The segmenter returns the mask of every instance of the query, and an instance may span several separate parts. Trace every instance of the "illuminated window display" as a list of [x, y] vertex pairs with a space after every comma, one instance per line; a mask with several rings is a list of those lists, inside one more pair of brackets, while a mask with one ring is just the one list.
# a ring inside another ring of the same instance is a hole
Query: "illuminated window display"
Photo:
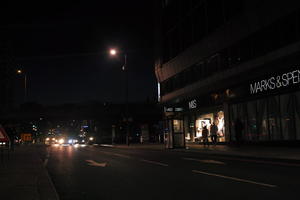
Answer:
[[[218, 133], [217, 131], [218, 137], [218, 142], [225, 142], [225, 132], [224, 113], [223, 111], [219, 111], [219, 112], [200, 115], [196, 120], [196, 130], [195, 141], [197, 141], [201, 140], [202, 135], [202, 131], [205, 126], [208, 128], [209, 132], [209, 136], [210, 136], [210, 129], [213, 122], [217, 125], [218, 129]], [[211, 138], [209, 137], [209, 141], [211, 141]]]
[[179, 133], [183, 132], [183, 121], [181, 120], [173, 120], [173, 125], [174, 131], [175, 133]]

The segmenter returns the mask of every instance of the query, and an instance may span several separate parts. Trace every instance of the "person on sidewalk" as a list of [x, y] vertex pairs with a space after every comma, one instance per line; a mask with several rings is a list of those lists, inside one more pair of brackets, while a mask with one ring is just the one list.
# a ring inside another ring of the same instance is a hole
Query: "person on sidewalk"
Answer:
[[216, 124], [214, 123], [213, 123], [210, 128], [210, 133], [212, 142], [215, 146], [217, 143], [217, 136], [218, 128]]
[[208, 135], [208, 130], [206, 126], [204, 126], [202, 130], [202, 135], [203, 145], [206, 146], [206, 145], [209, 146]]
[[237, 118], [235, 121], [235, 134], [237, 145], [240, 145], [241, 144], [242, 136], [242, 132], [244, 127], [243, 124], [240, 119]]

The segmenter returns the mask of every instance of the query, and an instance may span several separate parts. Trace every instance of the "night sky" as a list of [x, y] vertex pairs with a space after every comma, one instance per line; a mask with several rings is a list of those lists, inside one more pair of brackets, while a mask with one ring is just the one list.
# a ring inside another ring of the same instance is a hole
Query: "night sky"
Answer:
[[[32, 2], [22, 1], [23, 3], [11, 1], [5, 10], [6, 15], [5, 20], [8, 24], [8, 30], [16, 68], [21, 68], [26, 71], [28, 78], [28, 100], [44, 104], [51, 104], [74, 103], [93, 101], [118, 102], [125, 102], [125, 75], [122, 71], [123, 59], [122, 54], [117, 58], [111, 58], [108, 54], [109, 47], [115, 47], [127, 53], [128, 57], [129, 81], [129, 101], [141, 102], [147, 99], [155, 100], [156, 92], [156, 84], [153, 66], [153, 10], [152, 1], [140, 1], [136, 0], [124, 1], [112, 0], [108, 1], [63, 1], [55, 3], [54, 1], [40, 1]], [[18, 91], [17, 102], [22, 103], [22, 95]], [[17, 81], [16, 87], [20, 87], [21, 83]]]

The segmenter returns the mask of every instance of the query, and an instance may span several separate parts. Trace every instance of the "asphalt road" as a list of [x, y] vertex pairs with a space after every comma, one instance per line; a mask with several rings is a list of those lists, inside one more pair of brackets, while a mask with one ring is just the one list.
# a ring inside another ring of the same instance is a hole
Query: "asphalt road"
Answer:
[[201, 199], [285, 199], [299, 199], [300, 173], [299, 174], [300, 165], [296, 165], [274, 161], [253, 160], [234, 157], [215, 156], [192, 152], [174, 151], [168, 150], [122, 149], [105, 147], [89, 146], [76, 148], [71, 146], [69, 147], [40, 147], [42, 157], [58, 193], [62, 200], [91, 199], [99, 199], [103, 200], [112, 199], [163, 199], [188, 199], [192, 198]]

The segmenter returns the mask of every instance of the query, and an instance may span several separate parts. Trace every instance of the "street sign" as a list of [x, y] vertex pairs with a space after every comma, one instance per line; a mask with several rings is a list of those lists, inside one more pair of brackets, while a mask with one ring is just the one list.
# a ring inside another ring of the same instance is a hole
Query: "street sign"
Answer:
[[32, 141], [32, 134], [30, 133], [21, 133], [21, 140], [25, 142], [29, 142]]
[[9, 142], [10, 140], [6, 132], [2, 126], [0, 124], [0, 142]]

